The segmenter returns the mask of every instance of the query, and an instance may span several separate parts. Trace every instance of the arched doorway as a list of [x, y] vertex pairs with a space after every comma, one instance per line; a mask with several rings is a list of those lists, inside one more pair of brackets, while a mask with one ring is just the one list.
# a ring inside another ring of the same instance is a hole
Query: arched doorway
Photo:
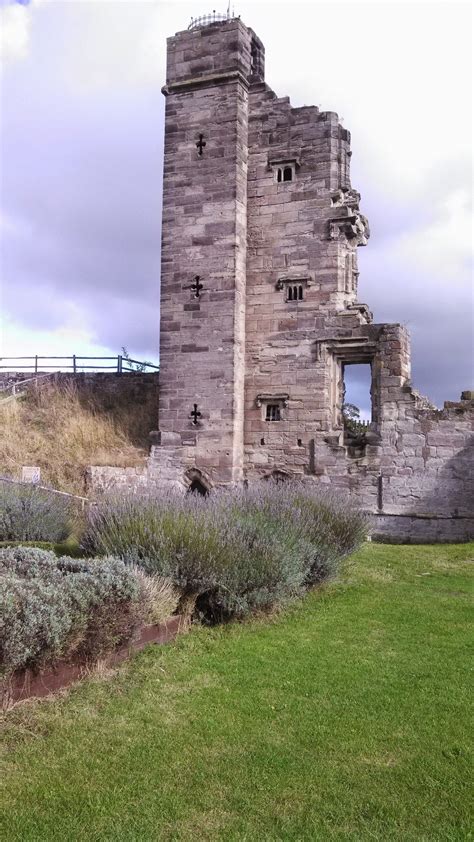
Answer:
[[196, 493], [202, 496], [208, 496], [209, 490], [202, 482], [202, 481], [196, 478], [191, 483], [188, 488], [188, 493]]
[[284, 482], [290, 479], [290, 474], [284, 470], [276, 469], [269, 474], [265, 475], [264, 479], [268, 481], [272, 481], [279, 484]]
[[210, 492], [211, 488], [210, 483], [198, 469], [191, 469], [186, 473], [185, 480], [187, 488], [187, 493], [194, 493], [203, 496], [207, 496]]

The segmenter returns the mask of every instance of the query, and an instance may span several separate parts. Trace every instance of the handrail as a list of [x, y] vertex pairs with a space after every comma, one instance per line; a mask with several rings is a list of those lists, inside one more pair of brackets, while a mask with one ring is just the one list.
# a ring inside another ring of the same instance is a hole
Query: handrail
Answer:
[[50, 372], [48, 373], [40, 374], [33, 376], [35, 377], [25, 379], [4, 385], [0, 385], [0, 393], [6, 392], [10, 390], [12, 391], [12, 395], [16, 395], [17, 391], [21, 389], [28, 384], [33, 383], [37, 384], [38, 380], [43, 380], [50, 377], [54, 376], [55, 372]]
[[205, 26], [215, 23], [228, 21], [235, 19], [234, 10], [230, 11], [230, 5], [228, 11], [225, 13], [217, 13], [215, 10], [211, 13], [194, 18], [192, 18], [187, 30], [191, 30], [198, 27]]
[[61, 496], [81, 501], [83, 510], [86, 504], [92, 505], [96, 505], [96, 501], [91, 500], [90, 498], [78, 495], [41, 485], [12, 479], [8, 477], [0, 476], [0, 482], [3, 482], [16, 485], [38, 489]]

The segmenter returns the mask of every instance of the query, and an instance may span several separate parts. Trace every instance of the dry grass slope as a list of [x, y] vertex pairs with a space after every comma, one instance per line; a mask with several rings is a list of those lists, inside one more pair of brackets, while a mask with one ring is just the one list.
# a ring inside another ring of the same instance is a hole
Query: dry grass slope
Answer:
[[13, 402], [0, 403], [0, 474], [19, 479], [22, 465], [36, 465], [42, 469], [42, 482], [58, 489], [79, 494], [84, 494], [84, 474], [88, 465], [138, 466], [143, 464], [148, 452], [147, 433], [151, 427], [147, 406], [127, 406], [122, 404], [107, 412], [90, 397], [83, 398], [71, 382], [63, 385], [44, 386]]

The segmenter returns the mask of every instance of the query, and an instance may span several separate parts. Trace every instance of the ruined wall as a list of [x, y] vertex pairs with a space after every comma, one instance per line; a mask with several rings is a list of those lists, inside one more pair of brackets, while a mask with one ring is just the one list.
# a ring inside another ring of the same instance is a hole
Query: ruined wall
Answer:
[[[288, 97], [278, 97], [264, 81], [264, 46], [240, 20], [229, 20], [178, 33], [168, 43], [162, 270], [160, 433], [153, 443], [146, 473], [94, 473], [90, 481], [99, 490], [115, 482], [131, 490], [172, 484], [184, 490], [195, 480], [208, 486], [288, 476], [336, 490], [373, 515], [376, 532], [428, 540], [444, 535], [459, 540], [473, 536], [472, 450], [474, 407], [470, 398], [438, 410], [413, 390], [410, 378], [410, 349], [408, 333], [400, 324], [374, 324], [368, 306], [358, 301], [357, 247], [367, 244], [369, 228], [350, 180], [350, 135], [333, 112], [321, 112], [315, 107], [292, 108]], [[343, 415], [345, 366], [362, 363], [371, 364], [372, 420], [362, 432], [349, 429]]]

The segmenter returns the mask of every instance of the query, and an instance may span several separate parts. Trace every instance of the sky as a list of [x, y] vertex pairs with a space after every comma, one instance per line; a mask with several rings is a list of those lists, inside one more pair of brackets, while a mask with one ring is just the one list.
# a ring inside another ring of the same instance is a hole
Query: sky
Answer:
[[[2, 312], [0, 347], [1, 355], [116, 355], [124, 345], [133, 358], [158, 361], [160, 238], [164, 100], [160, 90], [165, 78], [166, 37], [188, 27], [191, 18], [211, 11], [214, 4], [153, 0], [0, 0], [1, 35], [0, 122], [0, 301]], [[469, 2], [383, 2], [266, 2], [236, 2], [234, 11], [261, 37], [266, 49], [266, 81], [280, 96], [289, 95], [294, 106], [314, 104], [337, 113], [352, 135], [352, 184], [362, 195], [361, 210], [370, 218], [371, 238], [367, 247], [359, 249], [359, 300], [368, 304], [376, 322], [399, 322], [407, 326], [412, 336], [412, 376], [415, 387], [438, 405], [472, 386], [472, 165], [471, 12]], [[363, 375], [355, 370], [348, 400], [366, 408], [367, 398]]]

